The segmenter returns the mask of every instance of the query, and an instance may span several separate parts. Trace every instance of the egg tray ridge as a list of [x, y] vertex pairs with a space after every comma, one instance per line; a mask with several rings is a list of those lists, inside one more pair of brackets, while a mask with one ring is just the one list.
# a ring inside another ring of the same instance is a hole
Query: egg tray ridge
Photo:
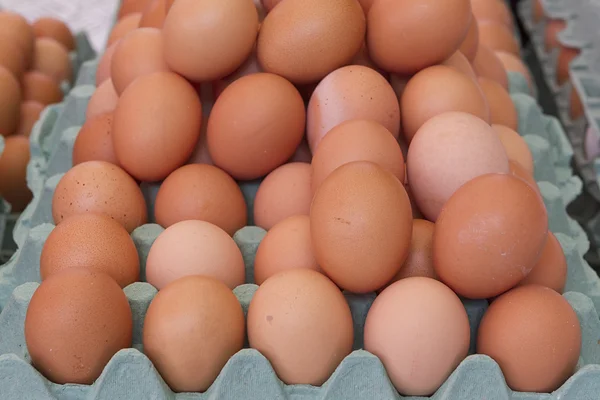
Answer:
[[[39, 164], [39, 154], [33, 150], [39, 147], [39, 143], [40, 137], [39, 133], [41, 124], [45, 126], [45, 132], [53, 128], [55, 122], [59, 122], [63, 120], [65, 116], [61, 115], [64, 106], [68, 98], [68, 94], [71, 89], [70, 85], [65, 81], [61, 87], [66, 96], [62, 103], [60, 103], [46, 107], [35, 124], [30, 136], [31, 158], [29, 164]], [[11, 213], [10, 206], [5, 201], [0, 198], [0, 262], [5, 262], [15, 251], [19, 242], [14, 239], [13, 233], [19, 217], [18, 213]], [[91, 45], [88, 37], [86, 33], [79, 33], [75, 35], [76, 45], [76, 50], [70, 53], [71, 62], [76, 80], [74, 86], [81, 85], [81, 78], [90, 82], [94, 82], [94, 74], [90, 75], [82, 74], [83, 70], [82, 66], [85, 62], [94, 58], [96, 54]], [[56, 127], [59, 133], [64, 129], [60, 125]], [[2, 144], [0, 144], [0, 155], [2, 152]], [[50, 116], [49, 113], [57, 113], [59, 114]]]
[[[93, 91], [93, 79], [96, 63], [88, 62], [83, 66], [77, 85], [61, 105], [50, 107], [38, 125], [32, 147], [36, 152], [35, 162], [30, 163], [27, 180], [35, 195], [34, 199], [17, 223], [15, 234], [20, 247], [10, 261], [0, 267], [0, 391], [2, 400], [23, 399], [125, 399], [129, 400], [142, 399], [305, 399], [382, 400], [401, 399], [391, 384], [379, 359], [362, 349], [362, 334], [365, 318], [375, 295], [345, 294], [353, 315], [355, 334], [355, 351], [345, 359], [328, 381], [321, 388], [304, 385], [284, 385], [276, 376], [268, 361], [256, 350], [244, 349], [231, 358], [211, 388], [205, 394], [173, 394], [141, 350], [141, 336], [144, 314], [157, 290], [142, 281], [124, 288], [132, 310], [134, 322], [134, 348], [122, 350], [114, 356], [94, 385], [59, 385], [49, 382], [31, 366], [23, 334], [25, 313], [32, 295], [39, 284], [39, 257], [45, 240], [53, 228], [51, 210], [52, 192], [61, 176], [70, 168], [72, 145], [83, 120], [87, 103]], [[600, 322], [596, 309], [600, 309], [600, 279], [581, 257], [589, 247], [587, 237], [579, 225], [566, 214], [565, 207], [581, 192], [582, 182], [572, 174], [569, 164], [573, 151], [563, 131], [555, 118], [543, 115], [535, 100], [517, 90], [511, 94], [519, 112], [519, 126], [534, 155], [537, 180], [549, 214], [550, 228], [563, 246], [569, 266], [565, 297], [574, 307], [582, 324], [583, 343], [578, 372], [554, 394], [533, 394], [512, 392], [508, 389], [498, 365], [486, 356], [472, 355], [465, 359], [433, 397], [438, 400], [516, 399], [520, 400], [571, 399], [597, 399], [600, 392]], [[233, 236], [243, 254], [247, 272], [246, 282], [253, 282], [253, 261], [256, 250], [265, 232], [258, 227], [245, 227]], [[145, 262], [150, 246], [163, 229], [155, 224], [146, 224], [131, 233], [141, 259], [141, 279], [145, 279]], [[464, 300], [474, 338], [480, 320], [487, 307], [485, 300]], [[247, 283], [234, 290], [245, 312], [257, 286]], [[257, 182], [241, 185], [248, 202], [252, 202]], [[148, 185], [144, 191], [150, 205], [156, 192], [156, 185]]]

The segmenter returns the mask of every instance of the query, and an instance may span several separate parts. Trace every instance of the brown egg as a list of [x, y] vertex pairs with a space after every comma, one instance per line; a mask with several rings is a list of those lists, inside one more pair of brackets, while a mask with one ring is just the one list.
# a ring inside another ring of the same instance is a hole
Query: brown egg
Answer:
[[114, 25], [107, 42], [107, 46], [111, 45], [117, 41], [122, 38], [130, 32], [138, 28], [141, 20], [142, 15], [140, 10], [140, 12], [131, 13], [118, 20], [118, 22]]
[[120, 4], [119, 9], [117, 16], [118, 22], [124, 17], [134, 13], [139, 13], [143, 12], [150, 2], [152, 0], [122, 0]]
[[519, 45], [511, 29], [501, 23], [490, 21], [478, 21], [479, 33], [479, 43], [487, 46], [495, 51], [505, 51], [520, 56], [520, 50]]
[[147, 27], [162, 29], [167, 13], [166, 4], [165, 0], [150, 0], [147, 6], [144, 10], [139, 24], [140, 28]]
[[455, 68], [458, 71], [463, 73], [471, 78], [476, 81], [477, 77], [473, 68], [471, 64], [464, 54], [460, 51], [456, 51], [455, 53], [442, 63], [442, 65]]
[[258, 247], [254, 264], [254, 282], [260, 286], [267, 279], [276, 274], [285, 270], [296, 268], [307, 268], [318, 272], [322, 272], [316, 261], [312, 248], [310, 230], [310, 218], [306, 215], [297, 215], [289, 217], [278, 223], [269, 230]]
[[[495, 52], [485, 45], [480, 45], [473, 63], [473, 68], [477, 76], [483, 77], [495, 81], [501, 85], [504, 89], [508, 90], [509, 86], [507, 71], [498, 55], [498, 52]], [[516, 57], [512, 53], [511, 56]]]
[[113, 54], [111, 62], [111, 75], [114, 87], [118, 95], [121, 95], [128, 85], [138, 77], [156, 72], [168, 72], [169, 70], [164, 59], [164, 40], [160, 30], [155, 28], [139, 28], [131, 32], [121, 39]]
[[195, 89], [184, 79], [178, 75], [170, 72], [156, 72], [151, 74], [142, 76], [130, 84], [121, 96], [114, 114], [113, 133], [113, 140], [117, 158], [125, 170], [138, 180], [152, 182], [162, 180], [188, 160], [192, 153], [200, 135], [202, 113], [200, 100]]
[[306, 268], [294, 268], [274, 275], [265, 281], [257, 290], [250, 304], [247, 319], [248, 338], [250, 346], [259, 351], [268, 359], [279, 378], [286, 384], [308, 384], [319, 387], [329, 378], [344, 358], [352, 351], [353, 341], [353, 323], [350, 309], [341, 291], [324, 275]]
[[498, 0], [471, 0], [472, 11], [476, 20], [481, 21], [492, 21], [504, 24], [506, 26], [510, 29], [513, 29], [513, 22], [511, 12], [505, 2]]
[[44, 37], [36, 39], [34, 50], [34, 57], [32, 69], [43, 73], [51, 77], [59, 84], [64, 81], [71, 81], [73, 78], [73, 72], [68, 50], [60, 43], [53, 39]]
[[584, 115], [584, 108], [577, 90], [574, 86], [573, 88], [572, 86], [570, 94], [569, 111], [569, 115], [572, 120], [576, 120]]
[[41, 253], [40, 264], [40, 271], [41, 279], [45, 280], [51, 276], [70, 268], [89, 269], [104, 273], [110, 276], [123, 288], [139, 279], [139, 258], [134, 242], [122, 225], [106, 215], [87, 213], [70, 216], [54, 228], [46, 240]]
[[249, 180], [264, 176], [282, 164], [292, 156], [303, 138], [305, 125], [305, 114], [304, 103], [296, 88], [282, 77], [268, 73], [258, 73], [245, 76], [237, 80], [227, 87], [216, 101], [209, 118], [207, 130], [207, 137], [209, 152], [215, 164], [237, 179]]
[[526, 182], [507, 174], [487, 174], [473, 179], [459, 188], [444, 206], [436, 223], [433, 245], [434, 266], [439, 278], [458, 294], [467, 298], [484, 299], [496, 296], [515, 286], [531, 271], [538, 261], [546, 241], [548, 229], [548, 216], [541, 196]]
[[460, 300], [448, 287], [433, 279], [421, 277], [414, 277], [398, 281], [387, 288], [376, 298], [367, 315], [364, 333], [365, 349], [380, 358], [392, 383], [401, 394], [408, 396], [428, 396], [434, 393], [468, 354], [470, 339], [470, 330], [468, 316]]
[[370, 68], [362, 66], [353, 65], [341, 68], [333, 72], [320, 82], [310, 99], [307, 110], [307, 137], [310, 148], [314, 152], [322, 138], [333, 128], [343, 122], [354, 119], [369, 119], [378, 122], [391, 132], [394, 137], [399, 137], [400, 121], [400, 111], [398, 102], [393, 88], [382, 75]]
[[238, 185], [227, 173], [216, 167], [205, 164], [190, 164], [177, 169], [168, 176], [161, 185], [156, 198], [154, 210], [156, 222], [166, 228], [178, 222], [186, 220], [200, 220], [209, 222], [223, 229], [231, 236], [247, 224], [247, 208], [241, 191]]
[[285, 164], [272, 171], [262, 182], [259, 187], [254, 200], [254, 207], [253, 212], [255, 225], [267, 230], [271, 229], [274, 225], [291, 216], [298, 215], [309, 215], [310, 207], [312, 199], [311, 184], [311, 164], [300, 162], [293, 163]]
[[535, 180], [533, 174], [528, 171], [518, 162], [509, 159], [509, 172], [511, 175], [521, 179], [530, 185], [537, 192], [539, 192], [539, 189]]
[[119, 99], [111, 79], [107, 79], [98, 87], [89, 100], [86, 112], [86, 118], [89, 119], [95, 116], [115, 111], [116, 110]]
[[32, 26], [34, 34], [36, 38], [46, 37], [54, 39], [63, 45], [69, 51], [74, 51], [76, 48], [76, 44], [74, 36], [68, 26], [63, 22], [57, 19], [49, 17], [42, 17], [35, 21]]
[[203, 392], [209, 388], [229, 359], [243, 348], [245, 336], [245, 321], [241, 306], [234, 294], [226, 286], [214, 279], [201, 276], [190, 276], [178, 280], [160, 291], [150, 304], [144, 321], [143, 336], [144, 352], [153, 363], [161, 376], [174, 392]]
[[254, 51], [243, 64], [232, 74], [224, 78], [217, 81], [212, 82], [212, 87], [214, 94], [214, 99], [218, 98], [223, 91], [228, 86], [233, 82], [238, 79], [244, 76], [260, 72], [264, 72], [262, 68], [259, 64], [256, 58], [256, 54]]
[[514, 130], [518, 129], [518, 114], [515, 106], [507, 90], [494, 80], [488, 79], [483, 77], [479, 77], [479, 84], [485, 95], [490, 111], [490, 122], [493, 124], [498, 124], [506, 126]]
[[363, 44], [366, 30], [366, 20], [360, 4], [355, 0], [332, 0], [325, 2], [318, 0], [287, 0], [269, 13], [261, 25], [257, 43], [257, 57], [265, 71], [277, 74], [297, 84], [317, 82], [331, 72], [347, 64], [357, 53]]
[[557, 35], [566, 28], [566, 21], [561, 19], [551, 19], [546, 22], [544, 30], [544, 48], [547, 53], [562, 45], [559, 43]]
[[63, 98], [63, 93], [58, 83], [51, 78], [44, 74], [36, 71], [29, 71], [24, 74], [21, 84], [23, 93], [23, 100], [28, 101], [35, 101], [45, 105], [47, 105], [61, 102]]
[[111, 70], [112, 58], [117, 47], [121, 40], [117, 40], [106, 49], [100, 58], [99, 61], [96, 72], [96, 86], [98, 87], [106, 80], [111, 78]]
[[515, 391], [524, 392], [550, 393], [556, 390], [574, 373], [580, 354], [582, 337], [578, 316], [565, 298], [551, 289], [537, 285], [526, 285], [512, 290], [496, 299], [489, 307], [482, 319], [478, 331], [477, 352], [492, 357], [499, 365], [509, 387]]
[[[378, 0], [373, 3], [368, 15], [368, 21], [367, 44], [373, 61], [382, 68], [392, 73], [405, 74], [413, 74], [424, 68], [440, 63], [454, 53], [461, 46], [467, 35], [472, 14], [469, 0], [427, 0], [416, 2], [398, 2], [394, 0]], [[410, 38], [410, 40], [389, 40], [393, 38]]]
[[27, 185], [26, 176], [27, 165], [29, 161], [30, 157], [29, 138], [22, 136], [11, 136], [4, 139], [4, 148], [0, 156], [0, 176], [3, 176], [0, 180], [0, 196], [10, 204], [12, 212], [22, 212], [32, 199], [32, 194]]
[[199, 2], [195, 0], [178, 0], [171, 8], [165, 20], [163, 29], [165, 48], [165, 59], [170, 68], [176, 72], [191, 80], [201, 82], [210, 81], [222, 78], [234, 72], [248, 57], [252, 51], [258, 32], [258, 14], [256, 8], [251, 0], [207, 0]]
[[503, 65], [506, 71], [512, 71], [517, 72], [523, 75], [527, 81], [529, 85], [531, 92], [533, 92], [533, 79], [531, 73], [528, 68], [521, 59], [513, 54], [501, 51], [496, 51], [495, 54]]
[[25, 71], [29, 68], [33, 60], [34, 41], [35, 39], [33, 29], [24, 17], [16, 13], [8, 11], [0, 11], [0, 42], [15, 42], [21, 50], [25, 60]]
[[1, 66], [0, 67], [0, 136], [8, 136], [14, 134], [18, 127], [20, 119], [20, 107], [22, 99], [22, 93], [19, 83], [12, 73], [7, 69]]
[[535, 284], [547, 287], [556, 291], [557, 293], [562, 294], [567, 278], [567, 271], [568, 267], [566, 258], [560, 243], [556, 238], [553, 233], [549, 231], [547, 240], [541, 255], [537, 263], [529, 274], [519, 284], [520, 286], [524, 285]]
[[147, 211], [145, 201], [138, 184], [123, 170], [117, 166], [103, 161], [90, 161], [74, 166], [60, 180], [54, 192], [52, 203], [52, 214], [56, 226], [69, 216], [88, 212], [105, 214], [122, 224], [129, 233], [136, 228], [147, 222]]
[[126, 296], [117, 283], [109, 275], [89, 270], [72, 268], [56, 274], [43, 281], [33, 295], [28, 306], [24, 326], [24, 334], [28, 352], [35, 368], [51, 381], [58, 384], [80, 384], [91, 385], [96, 381], [111, 358], [120, 350], [131, 347], [132, 341], [132, 313]]
[[433, 117], [442, 113], [452, 111], [457, 111], [469, 113], [485, 121], [489, 121], [489, 108], [485, 96], [475, 81], [471, 78], [453, 68], [439, 65], [424, 69], [411, 78], [405, 88], [400, 103], [403, 119], [402, 126], [404, 137], [410, 143], [421, 126]]
[[570, 80], [570, 64], [575, 58], [579, 56], [581, 50], [574, 48], [566, 47], [561, 45], [559, 50], [556, 68], [556, 83], [560, 86], [564, 84]]
[[364, 12], [365, 16], [369, 14], [368, 13], [372, 5], [375, 1], [376, 0], [358, 0], [362, 7]]
[[313, 195], [322, 183], [337, 167], [353, 161], [371, 161], [392, 172], [400, 182], [404, 182], [405, 174], [404, 158], [397, 141], [387, 129], [380, 124], [371, 120], [350, 120], [335, 127], [324, 137], [314, 154], [312, 162], [312, 180], [311, 185]]
[[0, 66], [5, 68], [11, 72], [17, 80], [20, 80], [25, 70], [25, 59], [22, 50], [17, 43], [10, 41], [6, 40], [0, 44]]
[[469, 28], [466, 36], [461, 45], [459, 49], [467, 58], [471, 63], [474, 60], [479, 46], [479, 36], [478, 25], [476, 19], [472, 17], [469, 24]]
[[357, 161], [345, 164], [337, 169], [322, 183], [313, 200], [310, 211], [311, 233], [313, 248], [317, 262], [325, 272], [338, 286], [355, 293], [366, 293], [379, 289], [389, 282], [398, 271], [408, 256], [412, 229], [412, 215], [409, 199], [402, 184], [393, 174], [374, 163], [365, 161]]
[[32, 129], [35, 124], [39, 119], [40, 115], [46, 106], [38, 102], [34, 101], [25, 101], [21, 103], [20, 114], [20, 120], [18, 128], [16, 132], [17, 135], [23, 135], [29, 137], [31, 133]]
[[526, 141], [512, 128], [502, 125], [494, 124], [492, 127], [501, 141], [504, 147], [509, 160], [513, 160], [523, 166], [527, 172], [532, 176], [534, 172], [534, 160]]
[[486, 122], [469, 114], [461, 112], [448, 112], [436, 116], [425, 123], [419, 130], [410, 145], [407, 160], [407, 173], [412, 193], [421, 212], [431, 221], [435, 221], [446, 203], [457, 190], [467, 182], [478, 176], [490, 173], [508, 173], [509, 169], [507, 156], [503, 146], [497, 135]]
[[89, 161], [103, 161], [117, 165], [119, 165], [114, 149], [112, 135], [113, 113], [108, 111], [108, 113], [100, 114], [87, 119], [79, 131], [73, 146], [72, 159], [73, 166]]
[[359, 65], [363, 66], [368, 67], [375, 70], [387, 79], [389, 78], [389, 74], [385, 71], [377, 66], [372, 60], [369, 54], [369, 52], [365, 42], [364, 41], [360, 49], [349, 63], [351, 65]]

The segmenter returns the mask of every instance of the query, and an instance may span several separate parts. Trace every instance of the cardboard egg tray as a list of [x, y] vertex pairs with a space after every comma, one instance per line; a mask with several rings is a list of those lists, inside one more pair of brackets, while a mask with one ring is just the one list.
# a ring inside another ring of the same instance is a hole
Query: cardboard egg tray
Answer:
[[[31, 159], [28, 169], [31, 169], [33, 165], [40, 165], [39, 154], [34, 151], [40, 147], [40, 129], [47, 131], [54, 128], [54, 124], [71, 115], [63, 116], [62, 111], [68, 99], [68, 94], [61, 103], [49, 106], [42, 113], [39, 120], [35, 125], [30, 136], [31, 148]], [[0, 262], [2, 263], [7, 261], [15, 251], [19, 243], [13, 234], [14, 230], [20, 215], [15, 213], [10, 213], [10, 206], [0, 198]], [[95, 53], [85, 33], [76, 34], [76, 51], [71, 52], [70, 56], [73, 67], [74, 76], [78, 77], [74, 86], [81, 85], [81, 79], [82, 65], [88, 60], [95, 58]], [[71, 87], [68, 82], [63, 82], [61, 88], [65, 94], [69, 93]], [[0, 138], [0, 156], [2, 152], [3, 142]], [[60, 125], [56, 127], [61, 133], [64, 127]], [[31, 181], [28, 170], [28, 185], [31, 186]], [[43, 124], [44, 128], [40, 128]]]
[[[96, 63], [87, 61], [82, 68], [77, 84], [62, 104], [48, 108], [37, 126], [32, 144], [33, 159], [28, 171], [28, 180], [35, 198], [16, 223], [15, 236], [19, 248], [10, 261], [0, 267], [0, 396], [3, 400], [22, 399], [48, 400], [53, 399], [135, 400], [140, 399], [250, 399], [303, 399], [384, 400], [403, 399], [391, 385], [380, 359], [362, 349], [364, 321], [375, 296], [345, 293], [353, 315], [355, 334], [354, 352], [347, 356], [323, 387], [303, 385], [285, 385], [279, 380], [265, 357], [256, 350], [245, 348], [231, 358], [209, 390], [202, 394], [173, 394], [143, 352], [141, 336], [145, 313], [157, 290], [145, 282], [135, 283], [125, 288], [134, 319], [133, 348], [119, 351], [105, 368], [100, 378], [92, 385], [60, 385], [49, 382], [31, 365], [23, 333], [24, 321], [28, 304], [39, 283], [39, 261], [43, 244], [53, 228], [51, 210], [52, 193], [61, 176], [70, 168], [73, 143], [84, 117], [86, 105], [94, 89], [92, 84]], [[545, 116], [532, 97], [515, 90], [512, 96], [519, 112], [519, 131], [523, 133], [535, 159], [536, 179], [548, 210], [550, 226], [563, 247], [569, 266], [565, 297], [576, 311], [581, 323], [583, 340], [577, 373], [553, 394], [515, 393], [508, 388], [498, 365], [487, 356], [473, 354], [476, 333], [480, 321], [487, 308], [486, 300], [463, 300], [472, 331], [471, 355], [464, 360], [432, 398], [438, 400], [474, 400], [509, 399], [522, 400], [597, 399], [600, 392], [600, 321], [596, 309], [600, 309], [600, 280], [582, 257], [590, 245], [583, 229], [567, 215], [565, 208], [582, 190], [581, 180], [572, 174], [570, 163], [573, 151], [558, 121], [552, 117]], [[246, 266], [246, 281], [253, 282], [253, 262], [256, 250], [265, 233], [261, 228], [247, 226], [233, 236], [243, 255]], [[145, 224], [131, 233], [141, 259], [141, 279], [145, 280], [145, 263], [150, 247], [163, 228], [155, 224]], [[245, 313], [257, 286], [248, 282], [234, 290]], [[251, 182], [241, 185], [248, 202], [252, 203], [258, 183]], [[157, 185], [142, 185], [151, 208]], [[511, 87], [524, 89], [518, 77], [512, 76]]]

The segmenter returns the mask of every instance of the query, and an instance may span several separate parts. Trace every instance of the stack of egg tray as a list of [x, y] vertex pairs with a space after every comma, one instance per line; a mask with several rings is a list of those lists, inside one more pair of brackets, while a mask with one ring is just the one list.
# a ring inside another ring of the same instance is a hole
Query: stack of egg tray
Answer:
[[[70, 167], [72, 145], [83, 120], [87, 103], [94, 89], [92, 84], [96, 63], [87, 61], [82, 68], [77, 86], [71, 91], [63, 104], [48, 108], [33, 137], [35, 162], [31, 163], [28, 178], [35, 196], [33, 201], [18, 221], [15, 234], [19, 248], [11, 260], [0, 268], [0, 396], [3, 400], [24, 399], [115, 400], [175, 399], [264, 400], [286, 399], [309, 400], [388, 400], [403, 399], [392, 386], [383, 366], [377, 357], [362, 349], [364, 321], [375, 296], [345, 293], [353, 315], [355, 332], [354, 352], [347, 356], [323, 387], [304, 385], [285, 385], [277, 377], [267, 359], [256, 350], [245, 348], [231, 358], [207, 392], [173, 394], [142, 350], [142, 330], [145, 313], [157, 290], [145, 281], [145, 263], [150, 247], [163, 228], [152, 223], [141, 226], [131, 233], [141, 259], [142, 281], [124, 288], [131, 307], [134, 325], [133, 348], [121, 350], [110, 361], [94, 385], [55, 384], [45, 379], [31, 364], [24, 337], [24, 322], [28, 304], [39, 283], [39, 259], [44, 242], [53, 228], [51, 212], [52, 192], [60, 178]], [[565, 208], [582, 190], [581, 180], [572, 174], [570, 163], [573, 151], [557, 119], [544, 115], [532, 97], [515, 90], [511, 94], [519, 112], [519, 130], [531, 148], [535, 161], [536, 179], [548, 210], [550, 227], [562, 245], [568, 261], [568, 278], [564, 296], [576, 311], [582, 328], [582, 348], [576, 374], [553, 394], [517, 393], [509, 389], [497, 364], [487, 356], [473, 354], [477, 327], [489, 304], [484, 300], [463, 300], [471, 324], [472, 340], [470, 355], [464, 360], [432, 398], [438, 400], [557, 400], [562, 399], [597, 400], [600, 394], [600, 322], [596, 309], [600, 309], [600, 280], [582, 257], [590, 246], [586, 234], [578, 224], [567, 215]], [[247, 226], [233, 236], [243, 254], [246, 265], [246, 282], [253, 282], [253, 262], [257, 247], [266, 232], [260, 228]], [[249, 283], [234, 289], [245, 313], [257, 286]], [[257, 186], [255, 182], [241, 187], [250, 202]], [[146, 192], [150, 202], [157, 186], [151, 186]], [[521, 76], [510, 87], [523, 87]]]
[[[0, 198], [0, 263], [4, 263], [12, 256], [16, 249], [19, 242], [16, 239], [13, 234], [20, 215], [16, 213], [11, 213], [10, 205]], [[67, 115], [61, 115], [61, 112], [68, 97], [62, 103], [55, 105], [51, 105], [44, 110], [38, 122], [34, 127], [30, 137], [31, 157], [30, 164], [40, 164], [37, 160], [39, 154], [34, 153], [40, 148], [40, 137], [35, 133], [40, 131], [40, 125], [46, 125], [45, 130], [52, 129], [55, 121], [57, 122], [56, 128], [62, 131], [62, 127], [58, 122], [71, 117]], [[83, 63], [94, 58], [95, 53], [85, 33], [76, 34], [76, 51], [71, 52], [70, 56], [73, 67], [74, 75], [77, 77]], [[70, 89], [70, 85], [65, 82], [62, 87], [64, 93], [68, 93]], [[0, 157], [3, 150], [3, 141], [0, 136]], [[28, 170], [28, 185], [31, 186], [31, 182]], [[48, 117], [50, 113], [54, 113], [52, 117]], [[77, 81], [75, 85], [80, 84]]]

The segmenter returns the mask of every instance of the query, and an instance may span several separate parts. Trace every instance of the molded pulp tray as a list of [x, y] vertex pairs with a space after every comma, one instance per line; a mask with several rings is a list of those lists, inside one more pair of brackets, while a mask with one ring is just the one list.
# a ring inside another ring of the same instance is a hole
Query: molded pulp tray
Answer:
[[[95, 65], [90, 61], [84, 65], [77, 85], [63, 104], [50, 108], [36, 128], [34, 146], [35, 161], [29, 166], [28, 181], [36, 197], [18, 221], [15, 235], [20, 248], [8, 263], [0, 267], [0, 394], [2, 400], [96, 399], [111, 400], [179, 399], [259, 400], [290, 399], [389, 400], [401, 398], [391, 384], [379, 359], [362, 349], [362, 328], [374, 295], [360, 295], [346, 294], [355, 322], [355, 351], [344, 360], [330, 379], [321, 388], [304, 385], [286, 386], [278, 379], [267, 360], [254, 349], [244, 349], [231, 358], [211, 388], [204, 394], [173, 394], [141, 350], [141, 334], [145, 312], [157, 290], [143, 281], [124, 288], [134, 315], [134, 348], [120, 351], [112, 359], [94, 385], [59, 385], [49, 382], [31, 366], [24, 339], [23, 328], [26, 309], [39, 281], [39, 258], [44, 241], [53, 228], [50, 209], [53, 189], [62, 175], [70, 166], [71, 149], [93, 88], [90, 84]], [[600, 308], [600, 280], [582, 258], [589, 245], [585, 232], [566, 214], [565, 206], [577, 196], [582, 187], [581, 181], [572, 175], [569, 164], [573, 151], [555, 118], [544, 116], [532, 97], [516, 92], [512, 95], [519, 112], [519, 131], [523, 132], [535, 158], [536, 178], [548, 209], [551, 229], [564, 247], [569, 266], [566, 299], [572, 304], [580, 320], [583, 336], [583, 345], [577, 373], [553, 394], [516, 393], [508, 389], [498, 365], [491, 359], [482, 355], [471, 355], [462, 363], [432, 398], [440, 400], [545, 400], [550, 399], [597, 400], [600, 392], [600, 321], [595, 307]], [[233, 237], [243, 253], [247, 269], [247, 282], [253, 282], [253, 260], [256, 249], [266, 231], [256, 227], [245, 227]], [[140, 255], [143, 280], [146, 259], [150, 246], [163, 229], [154, 223], [137, 228], [132, 234]], [[465, 300], [473, 337], [487, 305], [485, 300]], [[247, 283], [234, 290], [245, 312], [257, 286]], [[250, 203], [257, 183], [242, 186]], [[156, 187], [150, 186], [146, 193], [150, 201]]]
[[[0, 198], [0, 262], [5, 262], [15, 251], [19, 242], [13, 236], [14, 228], [20, 214], [10, 213], [10, 206]], [[62, 115], [52, 118], [48, 117], [49, 110], [53, 109], [60, 114], [62, 109], [62, 105], [69, 99], [67, 95], [62, 103], [50, 106], [45, 109], [34, 127], [30, 136], [31, 148], [31, 157], [30, 164], [36, 163], [36, 155], [33, 150], [39, 146], [39, 135], [40, 125], [45, 124], [46, 129], [52, 129], [54, 122], [61, 119]], [[85, 33], [76, 34], [76, 50], [70, 54], [71, 60], [73, 66], [74, 76], [78, 76], [83, 63], [94, 58], [95, 53]], [[70, 89], [69, 84], [65, 83], [62, 85], [63, 93], [68, 93]], [[63, 130], [65, 125], [56, 127], [59, 131]], [[2, 152], [2, 140], [0, 140], [0, 155]], [[80, 84], [79, 79], [74, 85]], [[92, 74], [92, 83], [95, 74]]]

